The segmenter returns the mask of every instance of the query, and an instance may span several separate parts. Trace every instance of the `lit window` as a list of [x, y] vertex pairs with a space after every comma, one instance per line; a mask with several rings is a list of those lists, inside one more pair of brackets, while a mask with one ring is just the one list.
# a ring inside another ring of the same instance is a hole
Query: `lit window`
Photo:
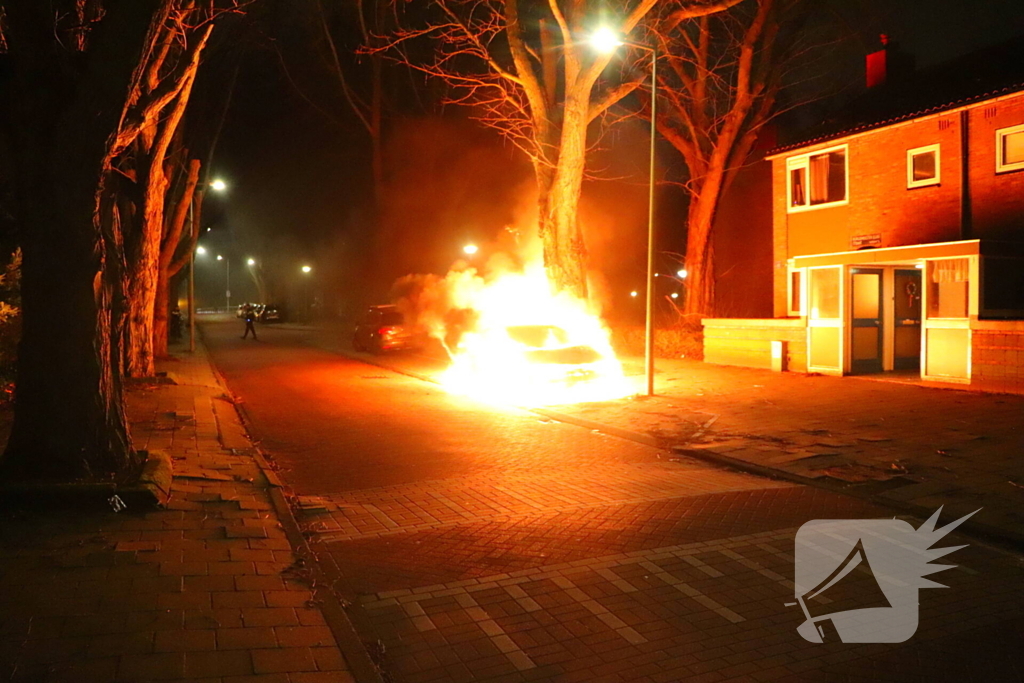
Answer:
[[1024, 124], [996, 131], [996, 151], [997, 172], [1010, 171], [1024, 169]]
[[789, 292], [789, 315], [798, 316], [802, 314], [802, 270], [798, 269], [794, 269], [790, 271]]
[[939, 145], [933, 145], [909, 150], [907, 154], [907, 187], [912, 188], [939, 184], [940, 180]]
[[847, 151], [846, 146], [787, 160], [787, 166], [789, 173], [789, 209], [793, 211], [841, 203], [847, 201]]
[[957, 258], [931, 261], [930, 266], [928, 301], [928, 318], [966, 318], [968, 314], [969, 276], [969, 262], [967, 258]]

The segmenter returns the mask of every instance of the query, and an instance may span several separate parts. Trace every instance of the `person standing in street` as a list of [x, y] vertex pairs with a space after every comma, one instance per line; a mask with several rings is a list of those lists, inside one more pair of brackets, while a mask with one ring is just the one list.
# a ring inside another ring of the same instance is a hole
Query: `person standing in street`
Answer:
[[257, 340], [257, 333], [254, 324], [256, 316], [253, 306], [247, 305], [244, 312], [245, 328], [245, 332], [242, 339], [246, 339], [251, 331], [254, 340]]

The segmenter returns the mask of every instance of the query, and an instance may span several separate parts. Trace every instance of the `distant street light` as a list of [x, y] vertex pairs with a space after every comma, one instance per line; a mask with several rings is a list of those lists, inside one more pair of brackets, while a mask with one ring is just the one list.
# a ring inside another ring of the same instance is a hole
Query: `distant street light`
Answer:
[[198, 245], [196, 249], [196, 253], [200, 255], [205, 255], [207, 252], [204, 246]]
[[227, 184], [221, 179], [215, 179], [211, 181], [209, 187], [213, 190], [217, 192], [224, 192], [227, 188]]
[[468, 244], [463, 247], [464, 253], [468, 255], [473, 255], [477, 253], [479, 249], [477, 245], [473, 244]]
[[223, 260], [223, 256], [221, 255], [217, 255], [216, 258], [216, 260], [220, 261]]
[[638, 296], [638, 292], [634, 290], [635, 291], [631, 291], [630, 296], [634, 298]]
[[254, 266], [256, 263], [256, 262], [253, 258], [249, 258], [246, 263], [250, 266]]
[[609, 54], [619, 47], [625, 45], [651, 52], [651, 87], [649, 197], [648, 237], [645, 339], [645, 371], [648, 397], [654, 395], [654, 274], [655, 248], [655, 197], [657, 98], [657, 72], [658, 52], [657, 48], [637, 43], [624, 41], [617, 32], [607, 27], [601, 27], [591, 35], [591, 44], [599, 52]]
[[308, 274], [312, 271], [312, 267], [308, 265], [302, 265], [301, 269], [303, 273]]
[[681, 279], [685, 279], [688, 275], [688, 271], [685, 269], [681, 269], [677, 271], [677, 276]]

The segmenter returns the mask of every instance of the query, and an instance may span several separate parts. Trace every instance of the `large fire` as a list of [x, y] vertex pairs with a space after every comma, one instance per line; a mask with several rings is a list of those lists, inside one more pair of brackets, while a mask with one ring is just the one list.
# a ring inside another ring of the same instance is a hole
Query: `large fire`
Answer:
[[585, 302], [565, 292], [553, 295], [542, 265], [529, 265], [520, 271], [508, 270], [483, 278], [472, 269], [454, 271], [436, 284], [443, 283], [444, 297], [434, 296], [427, 305], [438, 309], [438, 298], [443, 298], [444, 315], [418, 315], [420, 320], [446, 347], [452, 363], [440, 378], [443, 386], [454, 392], [469, 395], [482, 400], [526, 406], [550, 405], [609, 400], [634, 393], [611, 346], [608, 329]]

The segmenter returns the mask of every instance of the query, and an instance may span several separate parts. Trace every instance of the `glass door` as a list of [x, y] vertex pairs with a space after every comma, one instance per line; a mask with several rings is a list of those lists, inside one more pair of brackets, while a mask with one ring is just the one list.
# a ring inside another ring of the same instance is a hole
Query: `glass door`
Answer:
[[916, 370], [920, 368], [921, 345], [921, 322], [922, 272], [918, 269], [898, 269], [894, 271], [893, 313], [893, 370]]
[[808, 371], [828, 374], [842, 374], [844, 353], [843, 324], [843, 303], [844, 291], [841, 265], [808, 269], [808, 299], [807, 303], [808, 323]]
[[851, 272], [852, 311], [851, 316], [851, 372], [860, 374], [881, 372], [883, 350], [882, 279], [883, 271], [879, 269], [853, 268]]

